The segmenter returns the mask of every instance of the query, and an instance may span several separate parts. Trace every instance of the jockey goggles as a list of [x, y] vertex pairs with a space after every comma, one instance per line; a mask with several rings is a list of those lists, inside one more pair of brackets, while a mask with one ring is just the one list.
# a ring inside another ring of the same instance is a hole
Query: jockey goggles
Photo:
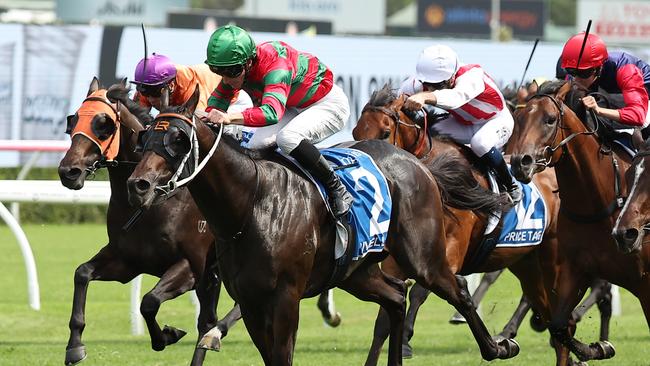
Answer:
[[156, 98], [161, 96], [163, 88], [167, 87], [169, 83], [165, 83], [156, 85], [137, 84], [136, 89], [140, 94], [146, 97], [156, 97]]
[[243, 73], [244, 69], [244, 64], [235, 64], [237, 65], [223, 66], [214, 66], [210, 65], [209, 67], [212, 72], [219, 75], [231, 78], [234, 78], [239, 76]]
[[427, 90], [435, 91], [445, 89], [450, 87], [451, 85], [451, 81], [449, 80], [444, 80], [444, 81], [436, 83], [421, 82], [426, 91]]
[[586, 79], [593, 75], [596, 71], [596, 69], [594, 68], [584, 69], [566, 68], [565, 71], [570, 75], [577, 78]]

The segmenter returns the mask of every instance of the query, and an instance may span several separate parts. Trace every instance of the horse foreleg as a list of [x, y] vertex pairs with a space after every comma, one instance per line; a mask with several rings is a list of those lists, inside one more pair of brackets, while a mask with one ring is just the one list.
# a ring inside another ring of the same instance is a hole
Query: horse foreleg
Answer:
[[317, 303], [318, 308], [321, 312], [324, 321], [328, 326], [333, 327], [337, 327], [341, 322], [341, 318], [340, 313], [336, 311], [334, 304], [333, 293], [333, 288], [320, 294]]
[[553, 342], [556, 349], [557, 361], [557, 366], [563, 366], [568, 364], [568, 353], [564, 347], [568, 348], [571, 352], [577, 356], [580, 361], [586, 361], [596, 359], [605, 359], [613, 357], [615, 353], [613, 345], [607, 341], [596, 342], [589, 345], [583, 343], [574, 337], [575, 329], [575, 321], [572, 317], [571, 313], [575, 307], [580, 301], [586, 292], [588, 280], [582, 274], [572, 270], [571, 265], [565, 265], [560, 268], [560, 274], [555, 291], [557, 299], [554, 303], [549, 330], [555, 341]]
[[[206, 348], [198, 346], [203, 337], [209, 330], [214, 328], [217, 324], [216, 308], [218, 303], [221, 287], [221, 279], [215, 275], [212, 268], [206, 266], [203, 274], [196, 288], [196, 293], [200, 306], [200, 310], [197, 322], [198, 337], [197, 346], [194, 351], [193, 357], [190, 366], [199, 366], [203, 364], [206, 353]], [[220, 347], [220, 343], [215, 347], [218, 352]]]
[[143, 296], [140, 309], [141, 313], [144, 318], [150, 334], [152, 349], [157, 351], [161, 351], [168, 345], [175, 343], [183, 337], [186, 333], [185, 331], [168, 326], [161, 330], [156, 318], [160, 305], [165, 301], [172, 299], [192, 289], [195, 283], [195, 279], [187, 259], [181, 259], [167, 270], [162, 276], [154, 288]]
[[572, 312], [572, 316], [575, 321], [579, 322], [587, 311], [595, 304], [597, 305], [600, 312], [601, 321], [600, 334], [600, 340], [603, 341], [608, 339], [609, 329], [609, 322], [611, 318], [612, 309], [611, 304], [611, 284], [605, 280], [597, 279], [591, 284], [591, 291], [588, 297]]
[[[478, 306], [487, 292], [490, 286], [493, 285], [497, 278], [503, 273], [504, 269], [494, 271], [485, 273], [482, 277], [479, 285], [473, 293], [472, 298], [474, 306], [478, 308]], [[457, 312], [450, 318], [449, 322], [452, 324], [462, 324], [467, 322], [462, 315]]]
[[288, 286], [278, 286], [274, 294], [272, 322], [273, 341], [272, 352], [272, 365], [277, 366], [288, 366], [292, 365], [299, 319], [299, 304], [303, 291], [298, 290], [295, 286]]
[[69, 323], [70, 335], [66, 350], [65, 365], [71, 365], [76, 364], [84, 360], [87, 356], [84, 344], [81, 339], [83, 331], [85, 327], [85, 309], [87, 293], [89, 282], [94, 280], [127, 282], [134, 278], [138, 273], [135, 272], [106, 246], [90, 260], [82, 264], [76, 269], [74, 277], [74, 291], [71, 316]]

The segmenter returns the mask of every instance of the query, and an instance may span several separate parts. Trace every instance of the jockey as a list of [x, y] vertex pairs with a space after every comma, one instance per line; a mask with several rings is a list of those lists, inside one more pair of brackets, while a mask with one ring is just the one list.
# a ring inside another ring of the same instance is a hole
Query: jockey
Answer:
[[[211, 92], [218, 84], [221, 78], [210, 71], [207, 65], [202, 64], [190, 66], [175, 64], [165, 55], [155, 54], [139, 61], [136, 67], [134, 81], [131, 82], [137, 85], [134, 100], [144, 107], [160, 109], [160, 99], [163, 88], [169, 88], [169, 105], [182, 105], [191, 97], [198, 83], [200, 90], [200, 96], [197, 109], [203, 111], [207, 106], [207, 101]], [[252, 102], [246, 93], [239, 93], [235, 98], [234, 105], [241, 109], [252, 106]]]
[[574, 79], [576, 83], [595, 92], [600, 87], [606, 92], [614, 94], [622, 94], [625, 106], [619, 109], [611, 109], [598, 106], [593, 96], [584, 97], [582, 101], [586, 108], [591, 109], [598, 115], [610, 120], [615, 129], [645, 128], [650, 124], [650, 118], [648, 106], [650, 86], [650, 65], [636, 57], [624, 52], [608, 52], [605, 44], [601, 38], [594, 34], [588, 34], [581, 59], [578, 60], [585, 37], [584, 32], [570, 38], [564, 46], [561, 57], [561, 67]]
[[450, 116], [434, 124], [432, 128], [440, 134], [447, 135], [457, 142], [463, 144], [468, 144], [473, 152], [489, 167], [493, 170], [500, 188], [507, 193], [513, 205], [521, 200], [521, 189], [511, 174], [500, 150], [511, 136], [514, 124], [513, 118], [507, 107], [503, 96], [493, 80], [476, 64], [462, 64], [453, 50], [445, 45], [434, 45], [423, 50], [419, 57], [416, 68], [416, 75], [403, 83], [401, 91], [411, 94], [404, 105], [408, 110], [420, 109], [427, 105], [437, 106], [450, 112]]
[[[348, 212], [353, 199], [331, 167], [313, 144], [321, 141], [342, 129], [350, 114], [349, 102], [342, 89], [333, 82], [333, 75], [329, 68], [313, 55], [296, 50], [287, 44], [279, 41], [265, 42], [256, 46], [250, 35], [244, 30], [236, 26], [227, 25], [219, 28], [211, 35], [207, 49], [206, 63], [214, 73], [220, 75], [222, 79], [208, 100], [208, 120], [214, 123], [233, 124], [262, 128], [257, 129], [246, 147], [257, 148], [276, 143], [281, 150], [294, 158], [317, 179], [326, 185], [333, 214], [338, 218]], [[238, 113], [225, 113], [235, 92], [243, 89], [252, 96], [255, 106]]]

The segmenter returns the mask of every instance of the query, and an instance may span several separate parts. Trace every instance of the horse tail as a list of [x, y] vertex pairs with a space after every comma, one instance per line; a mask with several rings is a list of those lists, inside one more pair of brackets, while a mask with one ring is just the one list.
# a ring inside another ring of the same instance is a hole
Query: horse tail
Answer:
[[443, 202], [447, 206], [463, 210], [470, 210], [483, 215], [488, 216], [502, 209], [503, 206], [507, 204], [507, 198], [481, 186], [472, 173], [472, 169], [469, 163], [465, 160], [451, 154], [443, 154], [435, 156], [428, 166], [438, 185]]

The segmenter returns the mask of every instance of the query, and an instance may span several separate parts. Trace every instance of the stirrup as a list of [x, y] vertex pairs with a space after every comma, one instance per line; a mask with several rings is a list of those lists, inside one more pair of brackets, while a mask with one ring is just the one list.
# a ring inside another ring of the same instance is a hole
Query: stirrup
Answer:
[[345, 191], [345, 192], [342, 196], [334, 198], [332, 193], [330, 197], [330, 206], [332, 213], [336, 219], [343, 217], [349, 212], [352, 206], [354, 200], [352, 196], [349, 192]]

